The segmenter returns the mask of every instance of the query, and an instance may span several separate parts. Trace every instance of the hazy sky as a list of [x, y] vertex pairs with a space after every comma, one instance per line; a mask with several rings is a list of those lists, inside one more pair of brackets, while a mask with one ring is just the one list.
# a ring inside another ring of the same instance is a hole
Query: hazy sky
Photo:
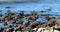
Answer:
[[0, 0], [1, 1], [40, 1], [38, 0]]
[[60, 3], [60, 0], [0, 0], [1, 1], [11, 2], [16, 1], [25, 2], [29, 2], [33, 1], [43, 3]]

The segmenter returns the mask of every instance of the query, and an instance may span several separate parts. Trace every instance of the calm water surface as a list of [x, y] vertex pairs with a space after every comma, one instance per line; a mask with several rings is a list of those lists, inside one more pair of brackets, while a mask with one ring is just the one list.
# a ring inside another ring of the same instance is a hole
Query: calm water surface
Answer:
[[[55, 4], [55, 1], [50, 0], [48, 1], [43, 1], [42, 3], [42, 1], [38, 3], [34, 2], [35, 3], [8, 3], [0, 4], [0, 10], [2, 10], [2, 14], [4, 14], [8, 11], [5, 10], [11, 10], [11, 11], [16, 13], [20, 11], [20, 10], [24, 10], [25, 12], [25, 14], [30, 13], [30, 11], [36, 11], [37, 13], [41, 13], [38, 11], [44, 10], [42, 11], [47, 11], [43, 13], [46, 14], [53, 14], [53, 16], [58, 17], [60, 17], [60, 4], [59, 5], [60, 2], [58, 0]], [[42, 20], [41, 21], [45, 21], [45, 19], [41, 20], [43, 19], [42, 18], [38, 18], [36, 21]], [[5, 26], [1, 23], [0, 22], [0, 27], [4, 27]], [[10, 8], [5, 8], [8, 6], [12, 7]], [[51, 11], [46, 10], [48, 9], [51, 8]], [[59, 16], [55, 16], [55, 15], [59, 15]], [[50, 2], [49, 3], [49, 1], [50, 1]], [[48, 3], [47, 4], [47, 2], [48, 2]], [[0, 11], [0, 13], [1, 13], [1, 12]]]

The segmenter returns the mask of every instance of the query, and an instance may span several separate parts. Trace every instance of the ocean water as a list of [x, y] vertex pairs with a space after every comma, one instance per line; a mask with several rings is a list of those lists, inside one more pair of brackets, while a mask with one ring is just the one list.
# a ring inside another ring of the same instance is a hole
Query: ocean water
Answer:
[[[42, 3], [36, 2], [38, 3], [32, 2], [34, 3], [8, 3], [0, 4], [0, 10], [2, 10], [2, 14], [4, 14], [8, 11], [6, 10], [11, 10], [13, 12], [19, 12], [20, 10], [24, 10], [26, 15], [28, 13], [31, 11], [37, 11], [39, 14], [40, 12], [38, 11], [42, 11], [42, 10], [47, 12], [44, 12], [44, 14], [48, 14], [59, 15], [60, 17], [60, 4], [58, 3], [49, 3], [51, 4], [47, 3]], [[7, 6], [12, 7], [10, 8], [6, 8]], [[51, 9], [51, 11], [48, 11], [48, 9]]]
[[[35, 2], [31, 2], [19, 3], [8, 3], [0, 4], [0, 10], [2, 10], [2, 12], [0, 12], [2, 14], [4, 14], [8, 11], [6, 10], [11, 10], [11, 11], [16, 13], [22, 10], [26, 11], [23, 13], [28, 14], [31, 12], [29, 11], [36, 11], [37, 13], [41, 13], [38, 11], [42, 11], [42, 10], [47, 12], [44, 12], [44, 14], [51, 14], [56, 17], [60, 17], [60, 0], [40, 0], [42, 1]], [[42, 22], [42, 19], [40, 18], [38, 18], [37, 21], [41, 20]], [[0, 23], [0, 27], [3, 27], [5, 26], [1, 24]], [[12, 7], [10, 8], [6, 8], [7, 6]], [[48, 9], [51, 9], [51, 11], [48, 11]], [[45, 22], [45, 19], [44, 20]], [[1, 25], [2, 25], [3, 26], [1, 26]]]

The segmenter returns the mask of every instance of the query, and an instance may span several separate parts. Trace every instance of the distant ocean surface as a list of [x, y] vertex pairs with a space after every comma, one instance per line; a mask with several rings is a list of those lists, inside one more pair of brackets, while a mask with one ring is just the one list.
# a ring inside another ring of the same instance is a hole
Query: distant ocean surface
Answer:
[[[26, 11], [25, 14], [29, 13], [31, 11], [37, 11], [38, 14], [39, 12], [39, 11], [43, 10], [48, 12], [43, 13], [45, 14], [51, 14], [60, 16], [60, 4], [58, 3], [45, 3], [33, 2], [34, 3], [30, 2], [32, 3], [8, 3], [0, 4], [0, 10], [2, 10], [2, 14], [5, 14], [6, 12], [6, 10], [11, 10], [13, 12], [20, 12], [18, 11], [22, 10]], [[48, 9], [51, 8], [51, 11], [46, 10]], [[6, 8], [7, 6], [12, 7], [10, 8]]]
[[[43, 1], [43, 0], [39, 2], [35, 2], [31, 3], [33, 2], [27, 3], [8, 3], [0, 4], [0, 10], [2, 10], [2, 12], [0, 12], [2, 14], [4, 14], [8, 11], [6, 10], [11, 10], [11, 11], [16, 13], [22, 10], [26, 11], [23, 13], [28, 14], [29, 14], [31, 10], [32, 11], [36, 11], [37, 13], [41, 13], [38, 11], [42, 11], [42, 10], [47, 12], [44, 12], [44, 14], [51, 14], [55, 17], [60, 17], [60, 0], [54, 0], [56, 1], [52, 0], [47, 0]], [[44, 20], [45, 22], [45, 19], [42, 19], [40, 18], [36, 20], [40, 21], [38, 20], [43, 21]], [[5, 26], [1, 23], [0, 22], [0, 27], [4, 27]], [[12, 7], [10, 8], [6, 8], [7, 6]], [[51, 9], [51, 11], [46, 10], [48, 9]], [[24, 20], [25, 22], [25, 19]]]

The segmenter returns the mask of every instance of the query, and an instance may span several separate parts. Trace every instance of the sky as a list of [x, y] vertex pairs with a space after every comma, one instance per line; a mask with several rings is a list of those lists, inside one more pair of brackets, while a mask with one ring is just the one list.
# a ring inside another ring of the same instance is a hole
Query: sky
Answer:
[[39, 1], [37, 0], [0, 0], [1, 1]]
[[1, 2], [5, 1], [6, 2], [12, 2], [16, 1], [25, 2], [29, 2], [34, 1], [32, 2], [36, 1], [34, 2], [46, 3], [60, 3], [60, 0], [0, 0]]

